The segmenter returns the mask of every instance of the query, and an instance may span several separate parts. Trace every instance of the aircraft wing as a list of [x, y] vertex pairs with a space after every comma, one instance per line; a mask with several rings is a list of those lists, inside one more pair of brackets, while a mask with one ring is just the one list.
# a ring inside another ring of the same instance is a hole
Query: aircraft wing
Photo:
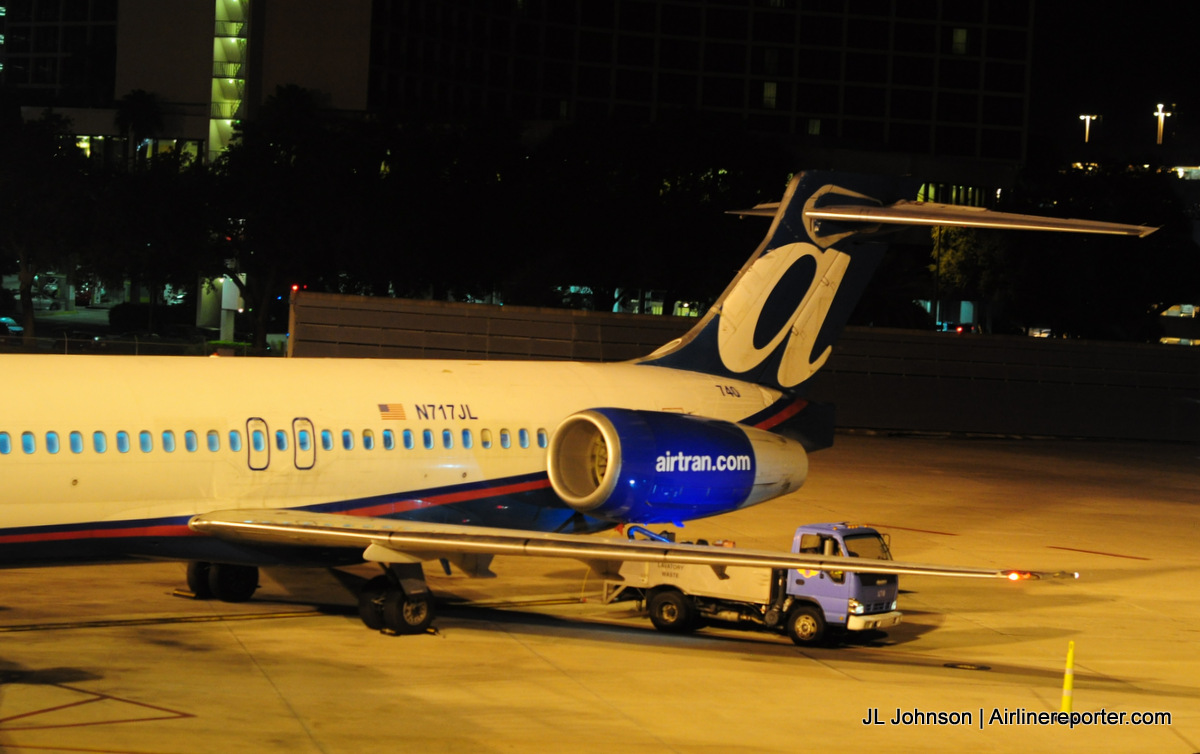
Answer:
[[364, 560], [386, 563], [400, 563], [478, 555], [514, 555], [569, 558], [591, 563], [641, 561], [707, 565], [715, 567], [741, 566], [914, 575], [932, 575], [1016, 580], [1058, 578], [1077, 578], [1078, 574], [1066, 572], [1055, 573], [948, 566], [845, 557], [837, 557], [701, 545], [629, 540], [592, 535], [558, 534], [520, 530], [439, 524], [335, 514], [313, 513], [289, 509], [219, 511], [196, 516], [188, 523], [191, 530], [230, 541], [280, 545], [362, 548]]

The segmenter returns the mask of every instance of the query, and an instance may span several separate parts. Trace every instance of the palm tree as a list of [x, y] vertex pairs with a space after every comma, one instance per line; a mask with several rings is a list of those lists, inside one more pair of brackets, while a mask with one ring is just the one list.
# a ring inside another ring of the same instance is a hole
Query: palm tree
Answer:
[[158, 95], [141, 89], [136, 89], [126, 94], [117, 102], [115, 122], [116, 128], [127, 138], [129, 163], [132, 164], [138, 151], [138, 146], [145, 139], [158, 135], [163, 130], [162, 103]]

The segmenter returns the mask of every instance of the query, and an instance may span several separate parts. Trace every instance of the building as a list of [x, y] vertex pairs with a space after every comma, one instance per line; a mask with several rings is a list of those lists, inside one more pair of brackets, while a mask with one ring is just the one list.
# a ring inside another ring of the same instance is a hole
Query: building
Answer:
[[72, 118], [80, 135], [128, 140], [115, 126], [118, 106], [134, 92], [152, 93], [163, 111], [163, 126], [154, 141], [131, 146], [138, 151], [179, 147], [214, 157], [232, 137], [232, 124], [285, 83], [322, 91], [330, 108], [447, 122], [494, 116], [524, 122], [532, 135], [568, 120], [642, 124], [703, 114], [707, 122], [727, 122], [784, 139], [813, 166], [913, 173], [945, 185], [1005, 186], [1027, 154], [1034, 0], [985, 0], [969, 3], [914, 0], [345, 0], [333, 4], [296, 0], [9, 0], [3, 3], [0, 81], [34, 114], [49, 106]]
[[[35, 117], [48, 108], [71, 119], [84, 149], [99, 159], [121, 159], [158, 150], [177, 149], [211, 158], [223, 150], [234, 136], [233, 123], [253, 114], [255, 108], [280, 85], [297, 84], [324, 93], [328, 108], [361, 112], [367, 108], [366, 97], [371, 7], [369, 0], [339, 0], [333, 13], [328, 4], [307, 0], [181, 0], [169, 3], [137, 0], [0, 0], [0, 85], [21, 103], [24, 117]], [[119, 113], [135, 121], [148, 102], [160, 122], [151, 135], [133, 140], [132, 129], [117, 127]]]
[[783, 137], [812, 165], [918, 174], [940, 183], [980, 183], [994, 187], [1007, 185], [1029, 146], [1033, 0], [987, 0], [965, 3], [913, 0], [519, 0], [503, 3], [486, 0], [377, 0], [374, 6], [370, 99], [373, 110], [449, 119], [494, 115], [547, 126], [560, 121], [653, 122], [703, 113], [707, 122], [725, 121]]

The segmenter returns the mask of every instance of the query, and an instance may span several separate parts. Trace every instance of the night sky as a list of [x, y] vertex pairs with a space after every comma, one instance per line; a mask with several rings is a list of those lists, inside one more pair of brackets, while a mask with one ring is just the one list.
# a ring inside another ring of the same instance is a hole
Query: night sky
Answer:
[[1093, 125], [1092, 138], [1097, 148], [1144, 154], [1155, 147], [1157, 121], [1152, 114], [1160, 101], [1176, 114], [1166, 119], [1166, 146], [1176, 148], [1190, 144], [1190, 153], [1200, 152], [1200, 3], [1144, 0], [1114, 6], [1058, 0], [1042, 0], [1036, 7], [1032, 124], [1034, 149], [1074, 148], [1083, 146], [1084, 126], [1079, 114], [1099, 114], [1103, 121]]

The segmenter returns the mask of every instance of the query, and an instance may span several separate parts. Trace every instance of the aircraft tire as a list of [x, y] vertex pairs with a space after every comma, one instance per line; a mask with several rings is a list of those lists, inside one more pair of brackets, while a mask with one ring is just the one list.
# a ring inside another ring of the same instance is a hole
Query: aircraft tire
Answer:
[[209, 582], [210, 563], [202, 561], [194, 561], [187, 564], [187, 574], [186, 578], [188, 589], [196, 599], [204, 600], [211, 599], [213, 595]]
[[384, 599], [390, 589], [394, 589], [389, 579], [385, 576], [376, 576], [366, 582], [360, 591], [358, 597], [358, 609], [360, 618], [366, 627], [373, 630], [381, 630], [386, 626], [383, 611]]
[[813, 646], [818, 645], [824, 640], [826, 632], [826, 624], [821, 610], [813, 605], [801, 604], [793, 607], [788, 613], [785, 625], [786, 631], [790, 639], [798, 646]]
[[668, 588], [652, 592], [647, 602], [647, 608], [651, 620], [656, 629], [670, 633], [686, 633], [695, 629], [698, 624], [696, 609], [689, 598], [677, 590]]
[[434, 615], [433, 605], [427, 594], [412, 597], [406, 594], [401, 589], [391, 588], [384, 597], [382, 607], [382, 614], [386, 628], [398, 634], [423, 634], [432, 622]]
[[258, 588], [258, 569], [253, 566], [217, 563], [209, 564], [208, 573], [208, 583], [212, 596], [222, 601], [235, 603], [248, 601]]

